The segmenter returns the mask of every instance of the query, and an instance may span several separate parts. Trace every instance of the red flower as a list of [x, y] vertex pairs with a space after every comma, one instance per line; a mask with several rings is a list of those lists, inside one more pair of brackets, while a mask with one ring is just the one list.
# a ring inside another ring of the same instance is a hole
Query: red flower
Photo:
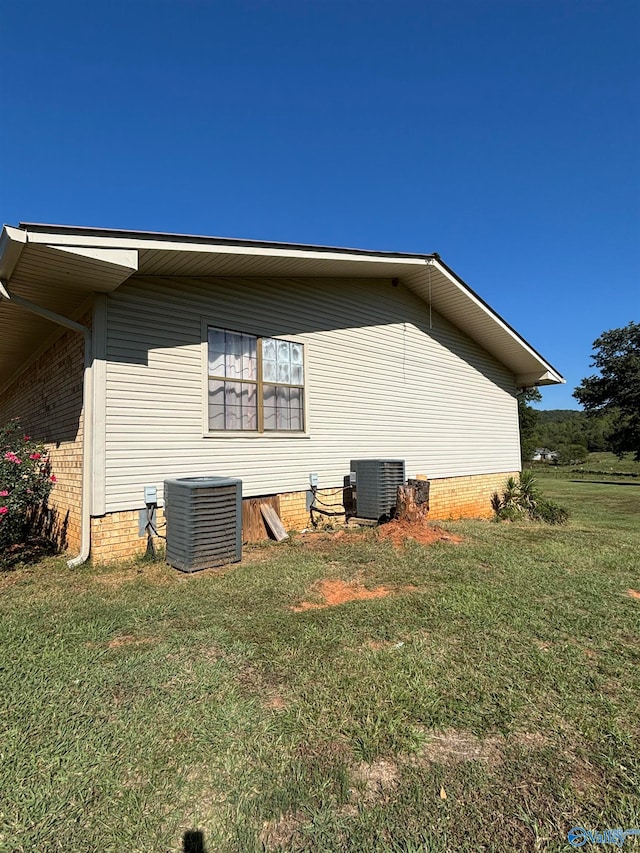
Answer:
[[29, 458], [32, 460], [37, 460], [41, 459], [41, 454], [38, 452], [33, 452], [35, 453], [30, 454]]
[[26, 435], [24, 435], [23, 438], [24, 441], [29, 441], [31, 437], [32, 436]]
[[50, 480], [52, 483], [56, 483], [57, 481], [57, 479], [55, 475], [51, 475]]
[[0, 515], [4, 515], [4, 514], [8, 513], [8, 507], [4, 506], [0, 507]]
[[8, 490], [4, 490], [0, 491], [0, 497], [7, 497], [9, 494]]

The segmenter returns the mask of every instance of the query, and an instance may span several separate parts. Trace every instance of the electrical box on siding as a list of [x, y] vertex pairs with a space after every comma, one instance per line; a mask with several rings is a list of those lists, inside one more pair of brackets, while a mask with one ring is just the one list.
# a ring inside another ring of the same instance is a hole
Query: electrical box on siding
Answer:
[[397, 487], [405, 483], [405, 460], [383, 459], [360, 459], [350, 461], [350, 471], [355, 474], [355, 507], [356, 515], [361, 518], [381, 520], [391, 518], [395, 511], [397, 500]]
[[166, 526], [166, 559], [169, 564], [183, 572], [192, 572], [240, 561], [242, 556], [242, 480], [220, 477], [190, 477], [164, 481], [164, 495]]

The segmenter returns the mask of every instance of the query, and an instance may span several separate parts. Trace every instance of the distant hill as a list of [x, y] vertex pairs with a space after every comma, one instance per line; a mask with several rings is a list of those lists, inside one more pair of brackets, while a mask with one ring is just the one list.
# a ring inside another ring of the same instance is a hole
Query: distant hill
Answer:
[[574, 445], [580, 445], [585, 447], [591, 452], [602, 452], [611, 450], [607, 438], [610, 427], [610, 416], [588, 417], [583, 411], [560, 409], [551, 410], [536, 410], [537, 418], [534, 435], [536, 446], [556, 450], [563, 446]]
[[550, 410], [537, 410], [539, 423], [555, 423], [562, 422], [574, 419], [576, 416], [583, 417], [584, 413], [578, 410], [556, 409], [552, 409]]

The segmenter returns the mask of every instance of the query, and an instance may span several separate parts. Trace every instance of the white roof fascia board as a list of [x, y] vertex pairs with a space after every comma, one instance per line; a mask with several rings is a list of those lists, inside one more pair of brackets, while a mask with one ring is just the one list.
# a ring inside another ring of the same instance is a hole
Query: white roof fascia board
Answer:
[[325, 259], [333, 261], [339, 260], [356, 261], [375, 264], [382, 263], [395, 263], [406, 265], [420, 266], [425, 264], [425, 257], [388, 253], [372, 254], [356, 250], [344, 251], [328, 248], [327, 250], [302, 247], [255, 246], [248, 243], [239, 245], [215, 242], [215, 238], [209, 243], [199, 242], [207, 238], [197, 237], [190, 241], [188, 237], [177, 240], [149, 237], [151, 238], [74, 234], [62, 234], [54, 232], [28, 232], [20, 232], [27, 235], [28, 243], [42, 243], [54, 248], [70, 247], [78, 249], [85, 247], [95, 248], [176, 251], [199, 253], [227, 254], [319, 260]]
[[209, 254], [220, 254], [317, 260], [358, 262], [369, 264], [394, 264], [419, 266], [425, 264], [425, 259], [387, 255], [380, 256], [352, 253], [258, 247], [244, 245], [208, 244], [123, 238], [85, 238], [79, 235], [71, 236], [67, 242], [66, 235], [46, 235], [36, 234], [34, 239], [29, 234], [29, 243], [45, 243], [51, 248], [79, 247], [172, 251]]
[[461, 292], [482, 311], [489, 317], [523, 349], [540, 364], [545, 378], [550, 382], [564, 384], [564, 378], [559, 374], [522, 338], [503, 320], [467, 287], [463, 286], [449, 271], [446, 267], [435, 259], [428, 259], [425, 263], [433, 265]]
[[519, 387], [531, 387], [535, 385], [562, 384], [566, 384], [566, 380], [554, 371], [546, 371], [540, 374], [536, 373], [520, 374], [516, 376], [516, 382]]
[[0, 238], [0, 278], [9, 281], [21, 255], [27, 240], [27, 235], [25, 231], [9, 226], [4, 225]]

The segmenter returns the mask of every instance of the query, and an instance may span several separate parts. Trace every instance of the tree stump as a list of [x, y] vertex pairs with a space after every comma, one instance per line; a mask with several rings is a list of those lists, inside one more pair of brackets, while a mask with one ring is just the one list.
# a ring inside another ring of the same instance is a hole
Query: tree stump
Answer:
[[397, 493], [396, 516], [399, 520], [406, 521], [410, 523], [422, 522], [426, 521], [429, 511], [429, 482], [425, 480], [408, 480], [407, 485], [398, 486]]

